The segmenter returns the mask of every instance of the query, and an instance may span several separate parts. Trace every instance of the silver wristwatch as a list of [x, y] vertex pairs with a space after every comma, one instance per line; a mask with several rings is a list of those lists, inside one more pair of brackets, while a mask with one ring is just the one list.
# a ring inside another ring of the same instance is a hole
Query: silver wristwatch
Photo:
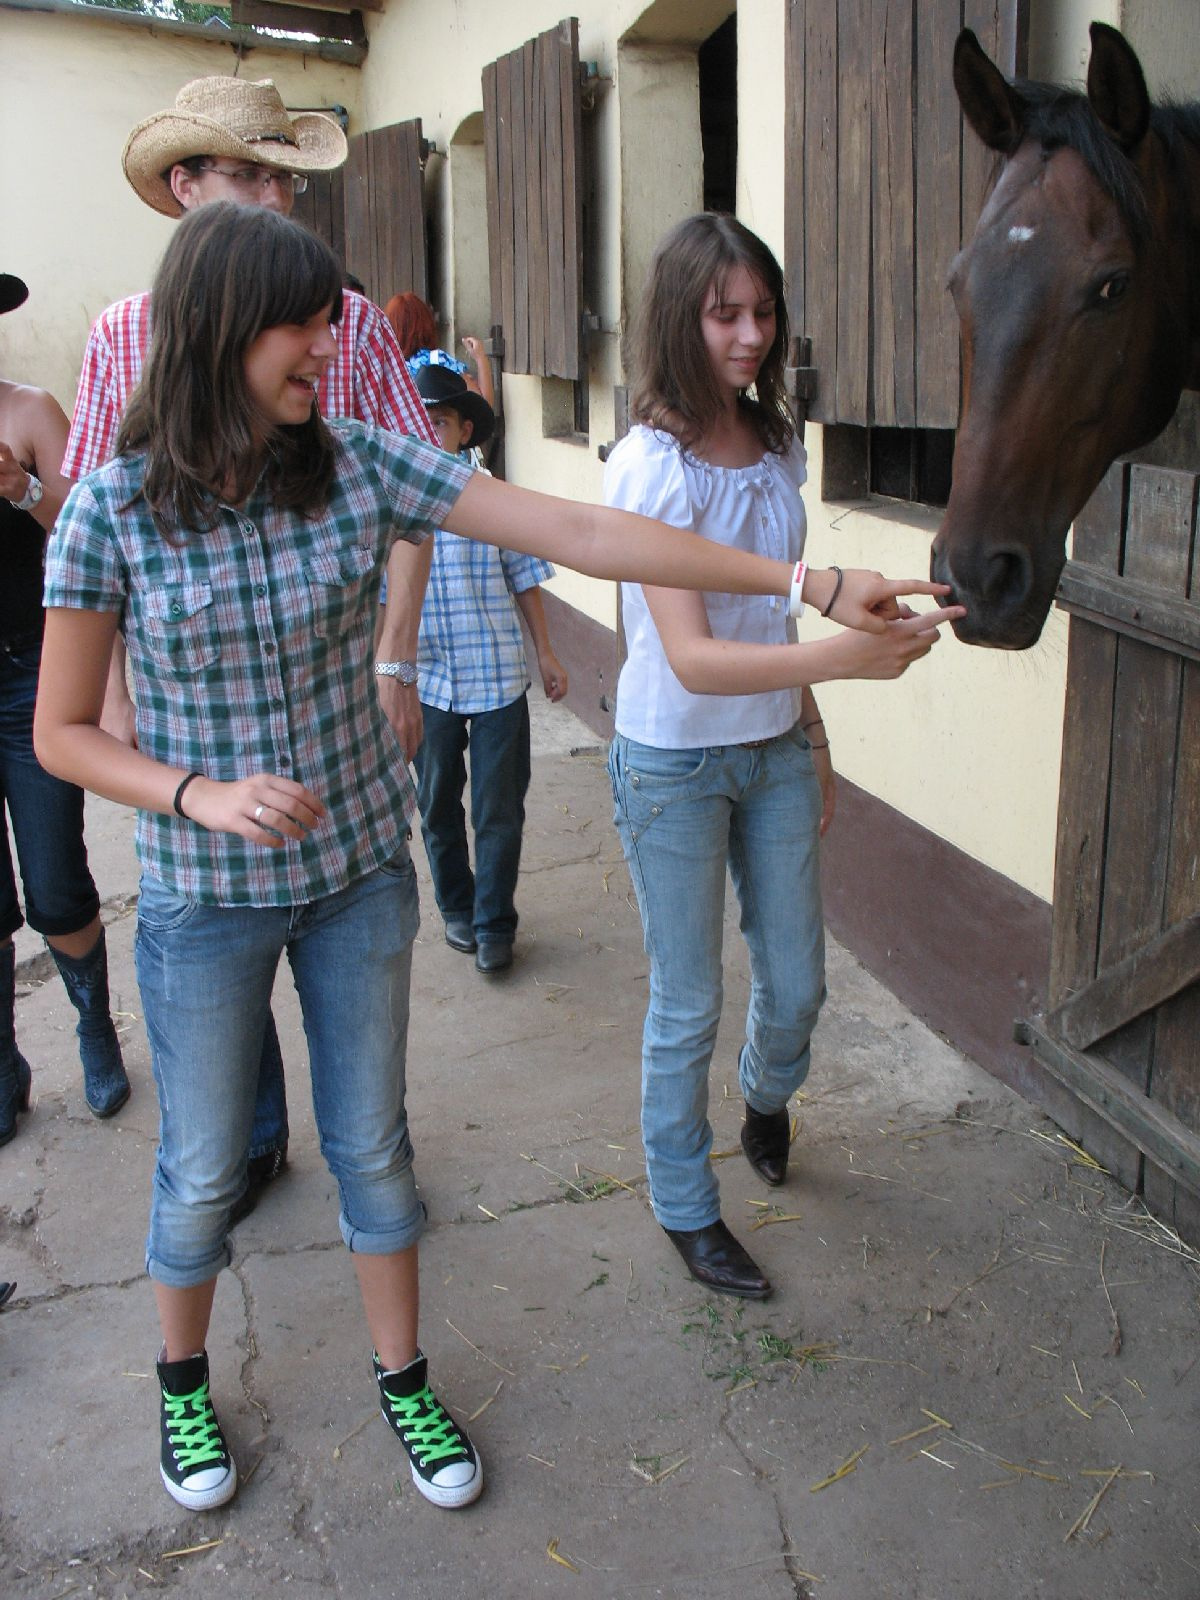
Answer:
[[27, 472], [28, 482], [26, 491], [20, 500], [9, 502], [19, 511], [29, 512], [33, 510], [39, 503], [43, 497], [44, 487], [40, 480], [31, 472]]
[[402, 686], [414, 686], [418, 681], [419, 673], [415, 662], [407, 659], [397, 661], [376, 661], [374, 669], [376, 676], [398, 679]]

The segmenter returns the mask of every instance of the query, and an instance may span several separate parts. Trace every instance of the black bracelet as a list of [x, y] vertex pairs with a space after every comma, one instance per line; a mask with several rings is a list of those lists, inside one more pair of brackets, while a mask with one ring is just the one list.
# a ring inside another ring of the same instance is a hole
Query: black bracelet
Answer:
[[809, 749], [813, 751], [826, 750], [830, 748], [828, 740], [825, 743], [815, 744], [810, 743]]
[[181, 799], [186, 789], [195, 779], [203, 776], [201, 772], [191, 771], [182, 779], [175, 792], [173, 802], [173, 809], [178, 816], [187, 820], [186, 813], [182, 810]]
[[840, 594], [843, 583], [844, 575], [842, 569], [836, 565], [832, 565], [830, 569], [837, 574], [834, 588], [828, 604], [820, 612], [821, 618], [829, 618], [833, 608]]
[[809, 723], [801, 724], [801, 731], [806, 731], [811, 728], [819, 725], [823, 725], [823, 718], [812, 719]]

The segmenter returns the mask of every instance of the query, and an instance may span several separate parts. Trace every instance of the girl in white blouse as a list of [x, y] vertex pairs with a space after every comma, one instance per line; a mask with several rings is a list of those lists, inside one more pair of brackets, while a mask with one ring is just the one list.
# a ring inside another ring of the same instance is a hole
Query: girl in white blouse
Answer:
[[[750, 956], [752, 991], [737, 1071], [746, 1106], [741, 1145], [755, 1170], [771, 1186], [784, 1183], [790, 1140], [788, 1100], [808, 1074], [810, 1040], [825, 993], [818, 840], [833, 818], [835, 785], [828, 740], [811, 686], [834, 678], [894, 678], [933, 647], [940, 623], [961, 614], [956, 607], [918, 615], [893, 600], [876, 606], [878, 631], [864, 631], [860, 620], [834, 637], [799, 645], [791, 616], [806, 602], [837, 622], [852, 620], [848, 602], [868, 574], [808, 570], [803, 566], [805, 457], [784, 398], [781, 375], [789, 336], [780, 267], [762, 241], [731, 217], [707, 213], [688, 218], [662, 241], [651, 270], [635, 342], [631, 412], [638, 423], [611, 453], [605, 475], [606, 503], [656, 517], [715, 542], [799, 563], [791, 601], [623, 585], [623, 614], [628, 654], [621, 672], [610, 766], [618, 827], [640, 907], [650, 964], [650, 997], [643, 1037], [642, 1132], [654, 1213], [696, 1279], [719, 1292], [765, 1299], [771, 1283], [721, 1220], [707, 1111], [708, 1073], [722, 1008], [722, 934], [726, 867], [733, 879]], [[896, 593], [944, 594], [944, 588], [917, 581], [896, 585]]]

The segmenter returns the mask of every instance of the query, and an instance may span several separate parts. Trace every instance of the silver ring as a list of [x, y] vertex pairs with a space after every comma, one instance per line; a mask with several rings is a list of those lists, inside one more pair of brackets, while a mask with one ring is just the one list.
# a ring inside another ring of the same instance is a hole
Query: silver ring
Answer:
[[254, 813], [254, 819], [257, 823], [261, 823], [262, 814], [265, 808], [263, 804], [260, 804], [256, 806]]

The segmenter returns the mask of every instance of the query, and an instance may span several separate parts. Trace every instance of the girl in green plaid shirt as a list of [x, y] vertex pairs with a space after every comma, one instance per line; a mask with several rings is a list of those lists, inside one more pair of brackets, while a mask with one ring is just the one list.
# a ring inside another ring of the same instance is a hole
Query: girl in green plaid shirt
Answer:
[[[394, 538], [420, 539], [439, 527], [563, 563], [595, 576], [683, 587], [788, 595], [794, 574], [788, 564], [725, 549], [637, 516], [538, 496], [486, 477], [426, 444], [351, 422], [325, 423], [313, 402], [341, 308], [340, 265], [322, 242], [267, 208], [209, 205], [178, 224], [153, 288], [154, 336], [142, 383], [124, 418], [115, 461], [74, 487], [47, 551], [46, 634], [35, 731], [37, 754], [48, 771], [137, 809], [142, 880], [135, 956], [162, 1120], [145, 1257], [160, 1316], [161, 1479], [178, 1503], [200, 1511], [225, 1503], [237, 1489], [234, 1459], [213, 1407], [205, 1347], [217, 1276], [228, 1260], [228, 1215], [244, 1188], [258, 1058], [276, 967], [286, 952], [304, 1012], [319, 1141], [339, 1189], [340, 1225], [358, 1276], [383, 1414], [404, 1448], [419, 1493], [444, 1508], [468, 1505], [483, 1489], [480, 1455], [434, 1395], [417, 1337], [417, 1243], [423, 1223], [403, 1098], [411, 949], [419, 917], [407, 838], [414, 794], [402, 753], [374, 695], [369, 652], [382, 568]], [[898, 593], [930, 587], [847, 573], [840, 610], [881, 658], [911, 653], [913, 633], [891, 623]], [[125, 634], [137, 703], [137, 749], [99, 729], [107, 665], [117, 628]]]

